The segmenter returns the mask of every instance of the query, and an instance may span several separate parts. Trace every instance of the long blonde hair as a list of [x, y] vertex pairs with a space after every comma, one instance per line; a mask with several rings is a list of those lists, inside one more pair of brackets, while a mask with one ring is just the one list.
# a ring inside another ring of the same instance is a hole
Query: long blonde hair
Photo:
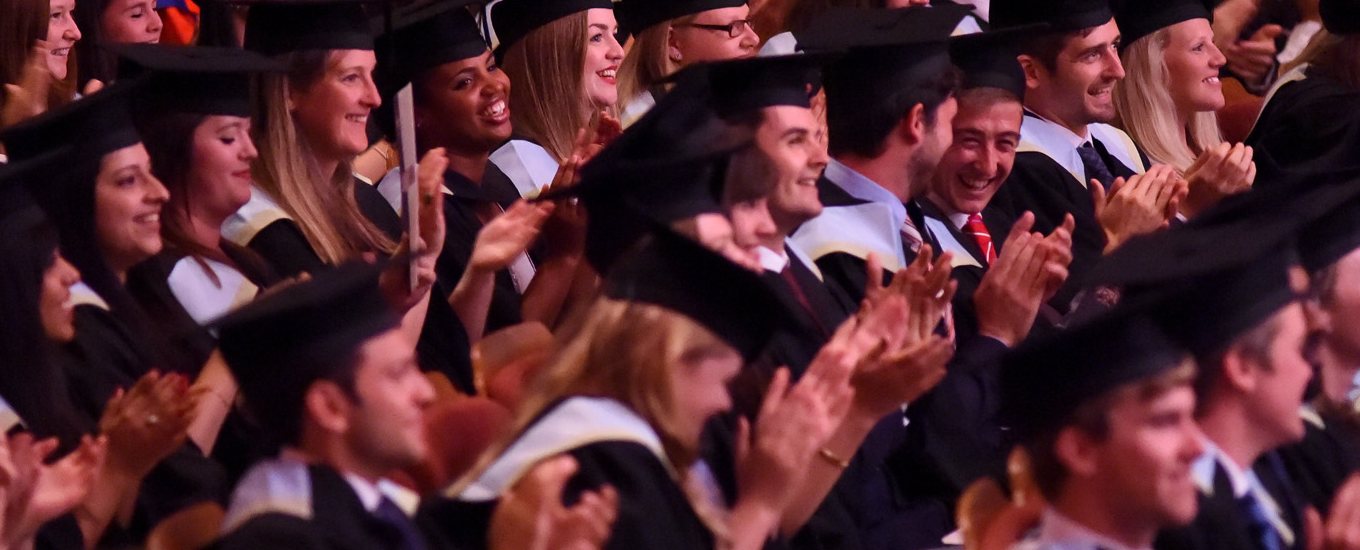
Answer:
[[513, 83], [510, 96], [512, 123], [517, 133], [541, 145], [561, 163], [566, 161], [572, 153], [577, 132], [593, 122], [594, 115], [582, 117], [582, 104], [585, 100], [584, 78], [588, 14], [585, 10], [554, 21], [531, 32], [506, 51], [501, 67]]
[[1197, 112], [1191, 116], [1184, 127], [1179, 127], [1176, 118], [1176, 107], [1168, 89], [1171, 77], [1164, 60], [1165, 49], [1170, 39], [1170, 29], [1163, 28], [1130, 44], [1121, 57], [1127, 76], [1114, 86], [1114, 101], [1124, 127], [1134, 141], [1153, 162], [1167, 164], [1183, 172], [1192, 165], [1200, 153], [1224, 142], [1215, 112]]
[[354, 199], [354, 180], [349, 162], [342, 162], [333, 174], [322, 174], [311, 149], [287, 107], [286, 99], [290, 89], [305, 89], [315, 84], [324, 74], [335, 53], [327, 50], [293, 52], [286, 57], [290, 71], [286, 74], [264, 74], [259, 78], [254, 96], [256, 118], [252, 137], [259, 151], [259, 157], [252, 167], [252, 175], [257, 186], [265, 191], [293, 218], [315, 252], [326, 263], [335, 265], [354, 259], [367, 252], [392, 253], [396, 244], [361, 213]]
[[694, 16], [687, 16], [655, 25], [638, 33], [632, 45], [620, 66], [618, 76], [619, 105], [626, 106], [644, 93], [651, 91], [659, 85], [661, 80], [678, 70], [678, 64], [671, 60], [668, 54], [668, 45], [672, 24], [682, 24], [688, 20], [692, 20]]
[[699, 455], [699, 447], [679, 437], [677, 413], [672, 397], [672, 375], [693, 354], [726, 344], [710, 331], [685, 316], [659, 306], [600, 297], [589, 308], [580, 327], [534, 382], [531, 391], [520, 404], [509, 436], [490, 448], [468, 475], [454, 485], [454, 493], [478, 478], [546, 409], [562, 399], [573, 396], [605, 397], [618, 401], [646, 420], [658, 435], [679, 484], [686, 492], [697, 514], [720, 539], [727, 533], [722, 521], [692, 488], [687, 472]]

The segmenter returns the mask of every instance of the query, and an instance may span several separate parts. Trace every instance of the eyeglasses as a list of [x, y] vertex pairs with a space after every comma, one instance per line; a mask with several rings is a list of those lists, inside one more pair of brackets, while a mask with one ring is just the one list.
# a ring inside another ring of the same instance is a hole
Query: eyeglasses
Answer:
[[730, 38], [737, 38], [743, 35], [746, 29], [753, 29], [752, 21], [748, 19], [736, 20], [730, 23], [722, 25], [693, 23], [685, 24], [686, 26], [715, 31], [724, 31], [728, 34]]

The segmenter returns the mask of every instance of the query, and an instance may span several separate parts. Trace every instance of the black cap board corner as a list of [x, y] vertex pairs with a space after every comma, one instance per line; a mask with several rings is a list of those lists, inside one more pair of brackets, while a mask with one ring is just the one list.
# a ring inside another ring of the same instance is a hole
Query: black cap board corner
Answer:
[[5, 145], [10, 163], [37, 157], [43, 153], [63, 149], [69, 153], [68, 158], [75, 158], [96, 160], [106, 153], [136, 144], [141, 141], [134, 125], [130, 111], [131, 98], [140, 86], [141, 79], [120, 81], [70, 103], [4, 129], [0, 131], [0, 142]]
[[1188, 355], [1139, 305], [1123, 304], [1095, 318], [1056, 333], [1026, 341], [1003, 359], [1001, 368], [1002, 420], [1021, 441], [1030, 441], [1043, 434], [1052, 433], [1070, 422], [1073, 414], [1081, 405], [1126, 385], [1155, 377], [1186, 363]]
[[1048, 28], [1048, 24], [1034, 24], [986, 32], [967, 34], [955, 37], [950, 41], [950, 53], [952, 61], [960, 70], [962, 77], [961, 87], [965, 89], [984, 88], [996, 88], [1008, 91], [1023, 101], [1026, 87], [1025, 75], [1017, 59], [1018, 53], [1017, 40], [1026, 35], [1045, 32]]
[[1120, 51], [1124, 49], [1135, 42], [1164, 28], [1193, 19], [1207, 19], [1212, 23], [1215, 0], [1111, 0], [1111, 7], [1121, 34]]
[[108, 45], [109, 50], [120, 56], [124, 61], [119, 67], [136, 66], [144, 75], [143, 88], [133, 100], [134, 114], [145, 111], [162, 112], [176, 112], [212, 115], [250, 116], [250, 75], [255, 73], [282, 72], [287, 69], [282, 63], [258, 53], [236, 48], [139, 44]]
[[444, 0], [408, 6], [393, 13], [392, 31], [380, 30], [376, 43], [379, 64], [380, 87], [388, 91], [394, 91], [429, 70], [444, 64], [480, 56], [489, 49], [475, 18], [466, 10], [471, 0]]
[[616, 15], [622, 31], [629, 35], [634, 35], [660, 24], [678, 18], [711, 10], [744, 6], [747, 0], [618, 0], [615, 6]]
[[249, 7], [244, 40], [244, 48], [270, 56], [309, 50], [372, 50], [374, 46], [374, 34], [371, 29], [370, 16], [364, 4], [387, 4], [393, 0], [230, 0], [231, 3]]
[[263, 297], [211, 323], [218, 331], [220, 349], [229, 368], [239, 384], [247, 404], [284, 399], [298, 399], [313, 382], [333, 376], [367, 340], [398, 326], [398, 318], [377, 287], [380, 267], [353, 262], [321, 273], [282, 292]]
[[989, 19], [993, 29], [1001, 29], [1037, 23], [1046, 23], [1050, 25], [1049, 32], [1055, 33], [1076, 31], [1103, 25], [1109, 22], [1114, 16], [1107, 0], [993, 0], [990, 6]]
[[613, 9], [614, 3], [610, 0], [503, 0], [490, 8], [491, 28], [496, 40], [495, 54], [498, 61], [504, 59], [505, 51], [532, 32], [566, 16], [592, 9]]
[[1320, 0], [1319, 7], [1320, 14], [1324, 27], [1330, 32], [1337, 35], [1345, 35], [1360, 34], [1360, 1], [1354, 0]]
[[603, 294], [612, 299], [652, 304], [683, 314], [706, 328], [732, 346], [749, 362], [763, 352], [782, 319], [789, 317], [781, 313], [783, 306], [759, 276], [696, 242], [659, 226], [654, 226], [650, 236], [629, 255], [622, 259], [605, 279]]

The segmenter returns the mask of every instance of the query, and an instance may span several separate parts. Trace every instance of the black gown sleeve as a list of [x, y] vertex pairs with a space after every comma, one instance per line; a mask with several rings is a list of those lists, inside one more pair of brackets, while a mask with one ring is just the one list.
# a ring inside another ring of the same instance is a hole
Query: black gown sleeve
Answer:
[[645, 548], [655, 550], [698, 550], [714, 548], [715, 542], [713, 535], [695, 513], [682, 489], [671, 477], [665, 466], [650, 450], [636, 443], [617, 441], [589, 444], [569, 452], [579, 463], [578, 472], [568, 483], [563, 492], [567, 505], [573, 505], [584, 491], [596, 490], [607, 484], [612, 485], [619, 493], [618, 515], [611, 534], [604, 548], [608, 550], [628, 550]]
[[326, 265], [315, 252], [295, 222], [287, 219], [281, 219], [271, 223], [257, 233], [248, 244], [248, 248], [264, 258], [276, 271], [279, 276], [287, 278], [297, 276], [305, 272], [314, 273], [325, 269]]

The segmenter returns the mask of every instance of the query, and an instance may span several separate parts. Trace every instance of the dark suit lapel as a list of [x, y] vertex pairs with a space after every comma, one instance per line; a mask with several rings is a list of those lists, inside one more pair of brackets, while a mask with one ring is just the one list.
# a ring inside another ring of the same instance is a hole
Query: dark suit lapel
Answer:
[[[982, 265], [987, 265], [986, 258], [977, 244], [975, 239], [959, 230], [942, 210], [928, 200], [920, 200], [918, 203], [923, 215], [940, 221], [954, 239], [975, 259]], [[984, 224], [987, 218], [984, 213]], [[993, 237], [995, 243], [995, 234]]]
[[365, 549], [399, 548], [398, 536], [366, 510], [351, 486], [338, 472], [326, 466], [314, 465], [309, 467], [312, 486], [313, 522], [332, 548]]
[[1116, 178], [1122, 177], [1127, 178], [1137, 173], [1131, 168], [1126, 166], [1110, 153], [1104, 144], [1100, 141], [1093, 138], [1092, 141], [1096, 150], [1107, 167]]
[[785, 252], [789, 260], [789, 268], [811, 306], [821, 325], [827, 331], [834, 331], [839, 324], [847, 317], [848, 313], [844, 311], [823, 282], [796, 256], [786, 248]]

